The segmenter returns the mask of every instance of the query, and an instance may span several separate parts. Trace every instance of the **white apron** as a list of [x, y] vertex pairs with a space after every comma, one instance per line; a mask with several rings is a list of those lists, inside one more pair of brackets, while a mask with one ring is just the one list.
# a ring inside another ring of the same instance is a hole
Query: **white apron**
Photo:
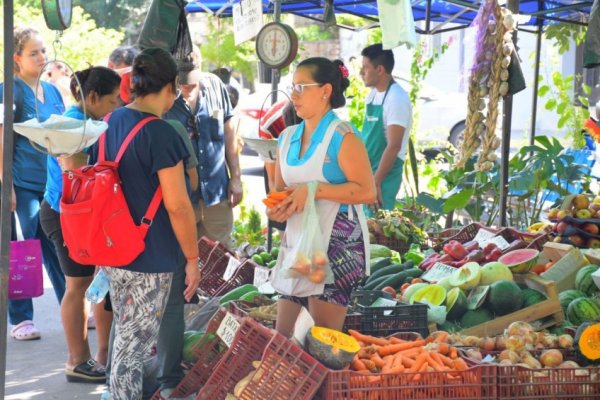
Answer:
[[[314, 152], [306, 162], [299, 166], [287, 165], [287, 158], [292, 136], [298, 125], [289, 127], [282, 133], [282, 141], [279, 154], [279, 163], [283, 180], [288, 187], [315, 181], [328, 183], [323, 174], [323, 167], [329, 145], [337, 127], [342, 122], [336, 119], [329, 126], [321, 142], [317, 146]], [[294, 257], [296, 253], [294, 248], [299, 242], [302, 225], [303, 213], [296, 213], [289, 217], [280, 248], [277, 264], [271, 276], [271, 284], [274, 289], [281, 294], [299, 297], [305, 297], [323, 294], [325, 284], [315, 284], [304, 278], [290, 278], [285, 276], [285, 272], [281, 268], [286, 257]], [[328, 248], [332, 230], [341, 203], [328, 200], [316, 199], [315, 203], [320, 222], [321, 231]], [[365, 250], [366, 274], [370, 275], [369, 261], [370, 257], [369, 244], [369, 235], [365, 216], [362, 205], [349, 206], [349, 220], [353, 219], [354, 210], [356, 210], [363, 235]]]

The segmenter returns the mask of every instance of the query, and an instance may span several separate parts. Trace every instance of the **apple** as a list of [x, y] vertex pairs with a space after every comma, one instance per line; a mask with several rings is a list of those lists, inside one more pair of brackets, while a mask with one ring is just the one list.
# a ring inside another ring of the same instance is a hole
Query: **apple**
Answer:
[[576, 213], [576, 217], [580, 219], [587, 219], [591, 218], [593, 214], [592, 213], [589, 209], [585, 208], [583, 209], [579, 209]]
[[567, 216], [569, 216], [569, 214], [568, 212], [564, 210], [560, 210], [557, 214], [557, 219], [562, 220], [560, 219], [564, 219]]
[[[549, 210], [547, 217], [550, 220], [557, 219], [557, 217], [559, 210], [556, 208], [554, 208]], [[600, 204], [599, 205], [600, 207]]]
[[556, 224], [556, 232], [560, 234], [560, 235], [564, 234], [564, 233], [569, 226], [569, 224], [568, 223], [564, 221], [561, 221]]
[[578, 210], [587, 209], [589, 206], [590, 202], [587, 196], [583, 194], [579, 194], [575, 196], [575, 197], [572, 201], [572, 205], [578, 209]]
[[595, 217], [596, 218], [600, 219], [600, 210], [596, 212]]
[[590, 248], [595, 249], [600, 248], [600, 239], [596, 238], [589, 238], [587, 242], [587, 247]]
[[588, 233], [593, 235], [597, 235], [600, 231], [600, 229], [597, 224], [591, 223], [585, 223], [582, 227], [582, 229]]
[[574, 245], [579, 247], [583, 247], [585, 244], [585, 242], [583, 238], [579, 235], [572, 235], [568, 237], [570, 242]]
[[600, 196], [595, 196], [595, 197], [592, 203], [595, 204], [600, 204]]

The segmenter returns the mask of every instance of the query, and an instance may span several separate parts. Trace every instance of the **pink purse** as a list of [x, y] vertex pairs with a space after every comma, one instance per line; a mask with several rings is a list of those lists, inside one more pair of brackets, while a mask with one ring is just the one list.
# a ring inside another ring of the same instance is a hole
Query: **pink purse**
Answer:
[[42, 262], [41, 245], [39, 240], [35, 239], [20, 241], [10, 241], [10, 263], [8, 289], [8, 298], [12, 300], [24, 299], [38, 297], [43, 294], [43, 281]]

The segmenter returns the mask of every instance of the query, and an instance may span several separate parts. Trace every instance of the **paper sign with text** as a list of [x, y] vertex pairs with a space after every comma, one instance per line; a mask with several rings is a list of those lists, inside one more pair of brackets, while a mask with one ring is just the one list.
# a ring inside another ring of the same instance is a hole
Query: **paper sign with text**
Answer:
[[421, 277], [424, 281], [433, 282], [438, 282], [442, 279], [451, 275], [457, 269], [439, 262], [437, 262], [427, 271]]
[[263, 25], [263, 21], [262, 2], [259, 0], [241, 0], [240, 2], [233, 5], [232, 12], [233, 18], [234, 40], [236, 46], [255, 37], [262, 27]]
[[231, 313], [227, 313], [216, 332], [217, 336], [220, 337], [223, 342], [229, 347], [230, 347], [239, 328], [240, 324]]
[[496, 236], [492, 238], [486, 241], [485, 240], [485, 245], [492, 243], [496, 245], [499, 249], [503, 250], [509, 247], [511, 245], [501, 236]]
[[480, 229], [473, 240], [477, 242], [481, 248], [483, 248], [485, 244], [486, 241], [496, 236], [496, 234], [492, 232], [488, 231], [484, 229]]
[[271, 269], [264, 267], [260, 266], [256, 266], [254, 270], [254, 274], [253, 285], [258, 288], [262, 286], [264, 283], [269, 282]]
[[223, 274], [223, 278], [226, 282], [227, 281], [232, 277], [239, 267], [241, 263], [240, 261], [233, 257], [229, 257], [229, 261], [226, 269], [224, 273]]

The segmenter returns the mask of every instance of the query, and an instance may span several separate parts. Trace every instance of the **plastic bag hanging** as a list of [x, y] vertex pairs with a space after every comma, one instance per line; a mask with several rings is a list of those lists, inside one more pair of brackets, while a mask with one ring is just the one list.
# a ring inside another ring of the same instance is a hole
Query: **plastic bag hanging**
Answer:
[[308, 193], [305, 206], [303, 211], [302, 230], [299, 241], [295, 247], [295, 255], [286, 259], [283, 266], [284, 276], [291, 278], [304, 278], [315, 284], [319, 284], [324, 283], [329, 284], [334, 282], [334, 277], [329, 262], [327, 254], [327, 245], [324, 241], [320, 226], [319, 217], [315, 203], [315, 197], [317, 182], [310, 182], [308, 185]]

